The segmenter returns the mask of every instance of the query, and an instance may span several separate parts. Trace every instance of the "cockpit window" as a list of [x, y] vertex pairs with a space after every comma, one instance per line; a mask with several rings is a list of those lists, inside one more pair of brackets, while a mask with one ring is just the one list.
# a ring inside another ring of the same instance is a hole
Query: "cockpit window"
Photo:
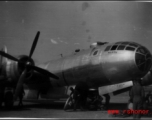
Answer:
[[149, 53], [146, 55], [146, 59], [151, 58], [151, 55]]
[[124, 45], [120, 45], [117, 50], [124, 50], [125, 46]]
[[136, 54], [136, 61], [137, 65], [141, 65], [140, 64], [145, 62], [146, 60], [145, 61], [145, 56], [141, 54], [137, 53]]
[[134, 48], [129, 46], [125, 49], [127, 50], [134, 51], [136, 49]]
[[113, 45], [111, 49], [112, 50], [116, 50], [116, 49], [118, 45]]
[[107, 46], [105, 50], [106, 51], [110, 50], [111, 46]]
[[94, 51], [93, 55], [97, 55], [98, 51], [97, 49], [96, 51]]
[[137, 49], [137, 52], [144, 54], [146, 53], [145, 49], [144, 49], [141, 47]]

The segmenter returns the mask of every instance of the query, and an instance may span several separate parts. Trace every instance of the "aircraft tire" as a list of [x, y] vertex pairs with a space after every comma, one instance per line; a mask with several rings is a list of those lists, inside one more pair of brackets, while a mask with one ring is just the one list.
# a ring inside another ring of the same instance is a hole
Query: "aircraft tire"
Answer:
[[12, 108], [14, 103], [13, 98], [13, 93], [10, 91], [9, 91], [5, 93], [4, 104], [7, 109], [11, 109]]

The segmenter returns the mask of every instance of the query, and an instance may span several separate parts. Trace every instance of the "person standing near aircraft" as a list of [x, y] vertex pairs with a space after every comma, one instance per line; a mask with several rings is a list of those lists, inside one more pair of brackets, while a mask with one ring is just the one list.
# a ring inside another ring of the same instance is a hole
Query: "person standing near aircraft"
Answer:
[[0, 108], [2, 105], [2, 101], [3, 103], [5, 89], [6, 79], [4, 75], [0, 75]]
[[87, 98], [88, 86], [86, 82], [80, 82], [75, 86], [74, 95], [74, 102], [75, 100], [74, 105], [74, 112], [79, 104], [81, 110], [84, 110], [85, 108]]
[[151, 98], [152, 96], [151, 91], [149, 91], [145, 98], [145, 102], [146, 100], [149, 105], [152, 103]]
[[70, 87], [71, 92], [70, 95], [71, 97], [74, 93], [74, 91], [73, 87]]
[[19, 95], [19, 102], [18, 106], [21, 107], [23, 106], [22, 100], [24, 95], [25, 95], [24, 88], [22, 86], [22, 90], [20, 94]]
[[[143, 106], [143, 101], [145, 96], [145, 92], [143, 87], [141, 85], [141, 79], [139, 78], [135, 78], [137, 79], [133, 79], [133, 86], [130, 92], [130, 96], [133, 100], [133, 112], [136, 110], [141, 110]], [[133, 113], [133, 117], [134, 119], [137, 118], [139, 119], [141, 117], [140, 113], [138, 114]]]
[[75, 112], [79, 101], [79, 96], [78, 91], [74, 89], [74, 93], [73, 96], [74, 102], [73, 109]]
[[105, 97], [105, 104], [104, 108], [107, 109], [108, 109], [110, 100], [110, 96], [111, 95], [107, 94], [102, 95]]

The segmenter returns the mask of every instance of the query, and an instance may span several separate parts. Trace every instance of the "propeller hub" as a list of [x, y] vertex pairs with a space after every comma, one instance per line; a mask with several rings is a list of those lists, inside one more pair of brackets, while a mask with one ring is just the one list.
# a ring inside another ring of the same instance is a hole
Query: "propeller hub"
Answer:
[[0, 51], [0, 55], [4, 56], [5, 57], [15, 61], [16, 63], [17, 61], [18, 66], [17, 64], [18, 68], [19, 74], [21, 74], [21, 77], [24, 70], [24, 75], [27, 77], [29, 77], [30, 74], [30, 77], [33, 71], [34, 70], [41, 73], [42, 74], [46, 75], [53, 78], [57, 79], [59, 78], [55, 75], [46, 70], [42, 69], [38, 67], [34, 66], [34, 62], [32, 58], [33, 53], [37, 44], [38, 39], [40, 34], [40, 32], [38, 31], [32, 45], [30, 52], [28, 56], [24, 55], [18, 57], [20, 58], [18, 59], [2, 51]]
[[28, 61], [26, 64], [27, 65], [32, 65], [31, 62]]
[[33, 70], [28, 67], [28, 66], [32, 65], [33, 67], [35, 65], [33, 59], [28, 57], [29, 56], [23, 55], [21, 56], [19, 56], [18, 68], [20, 72], [20, 74], [26, 69], [27, 69], [27, 73], [29, 73]]

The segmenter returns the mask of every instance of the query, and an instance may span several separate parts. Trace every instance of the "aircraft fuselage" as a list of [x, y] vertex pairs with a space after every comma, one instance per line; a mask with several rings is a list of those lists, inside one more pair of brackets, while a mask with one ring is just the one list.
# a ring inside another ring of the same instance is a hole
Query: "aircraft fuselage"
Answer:
[[116, 43], [106, 44], [97, 46], [89, 49], [74, 53], [75, 54], [65, 57], [61, 57], [60, 59], [51, 61], [39, 66], [50, 71], [51, 72], [55, 74], [59, 77], [59, 80], [55, 80], [51, 78], [51, 83], [55, 86], [63, 86], [74, 85], [80, 81], [86, 81], [90, 87], [97, 87], [112, 84], [114, 84], [130, 80], [135, 77], [143, 77], [149, 70], [151, 66], [151, 61], [152, 61], [150, 52], [144, 47], [136, 43], [132, 42], [118, 42]]

